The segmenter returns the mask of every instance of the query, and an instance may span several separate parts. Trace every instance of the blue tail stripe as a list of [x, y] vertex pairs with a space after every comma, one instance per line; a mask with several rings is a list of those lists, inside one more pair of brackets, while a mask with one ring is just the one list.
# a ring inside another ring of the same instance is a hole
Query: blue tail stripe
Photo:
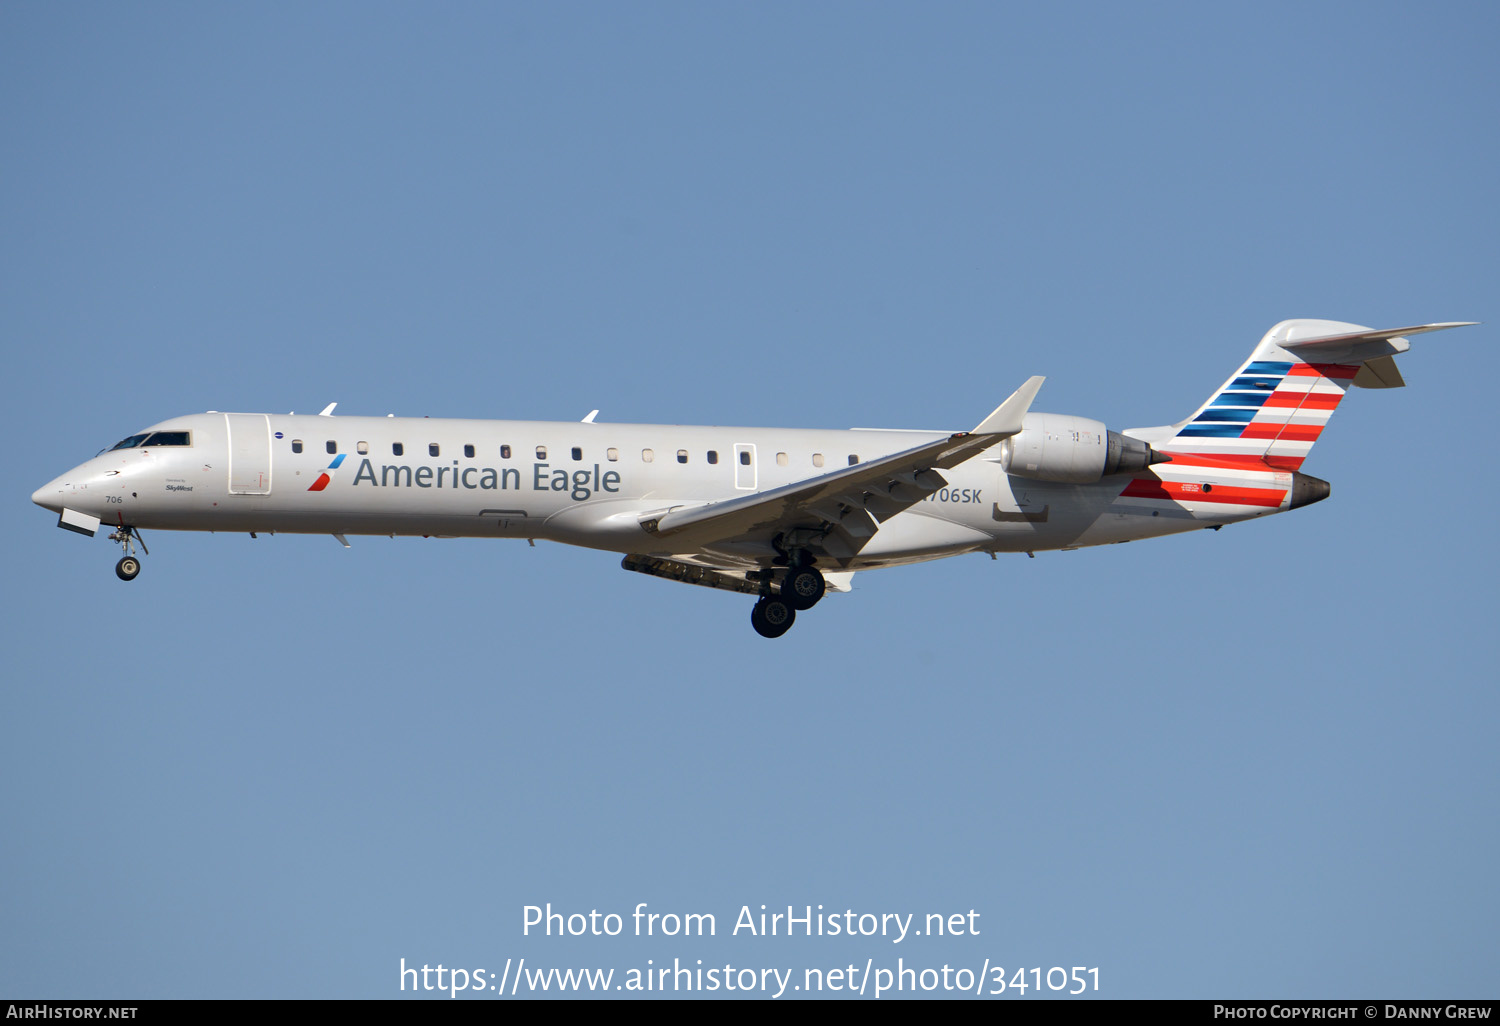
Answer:
[[1242, 424], [1251, 422], [1259, 411], [1254, 409], [1212, 409], [1205, 411], [1194, 418], [1194, 422], [1230, 422]]
[[1261, 408], [1269, 397], [1269, 393], [1259, 392], [1250, 393], [1244, 392], [1224, 392], [1215, 397], [1210, 405], [1214, 407], [1226, 406], [1241, 407], [1252, 406]]
[[1179, 437], [1202, 437], [1239, 438], [1244, 430], [1243, 425], [1235, 424], [1195, 424], [1186, 425], [1179, 433]]

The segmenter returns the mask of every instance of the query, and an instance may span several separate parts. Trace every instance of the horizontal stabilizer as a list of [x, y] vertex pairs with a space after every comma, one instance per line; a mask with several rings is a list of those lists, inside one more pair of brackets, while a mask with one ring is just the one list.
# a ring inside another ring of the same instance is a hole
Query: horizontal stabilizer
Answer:
[[[1369, 388], [1402, 387], [1405, 383], [1392, 358], [1407, 351], [1410, 346], [1407, 336], [1471, 325], [1477, 322], [1446, 322], [1390, 329], [1327, 332], [1329, 328], [1356, 327], [1338, 322], [1296, 320], [1284, 323], [1273, 340], [1278, 347], [1298, 359], [1317, 364], [1363, 365], [1352, 382], [1355, 386]], [[1300, 333], [1308, 333], [1311, 337], [1297, 338]]]
[[1471, 326], [1480, 322], [1441, 322], [1431, 324], [1392, 329], [1374, 330], [1343, 334], [1337, 334], [1278, 343], [1282, 348], [1302, 355], [1307, 349], [1315, 352], [1305, 354], [1304, 359], [1313, 356], [1317, 350], [1334, 348], [1353, 343], [1369, 341], [1386, 341], [1396, 338], [1448, 329], [1463, 326]]

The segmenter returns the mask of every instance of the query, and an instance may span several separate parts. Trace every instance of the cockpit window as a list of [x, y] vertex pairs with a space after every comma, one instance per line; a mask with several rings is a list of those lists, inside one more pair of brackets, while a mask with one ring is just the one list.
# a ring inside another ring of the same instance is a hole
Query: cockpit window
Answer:
[[157, 432], [144, 432], [130, 436], [111, 447], [109, 451], [148, 446], [191, 446], [190, 432], [184, 431], [159, 431]]
[[163, 431], [154, 433], [141, 445], [148, 446], [187, 446], [191, 444], [189, 431]]

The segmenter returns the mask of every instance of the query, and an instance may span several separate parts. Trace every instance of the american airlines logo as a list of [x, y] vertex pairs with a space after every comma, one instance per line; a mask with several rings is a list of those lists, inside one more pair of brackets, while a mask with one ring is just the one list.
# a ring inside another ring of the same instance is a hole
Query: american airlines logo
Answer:
[[341, 454], [335, 456], [329, 466], [307, 490], [312, 491], [323, 491], [331, 483], [333, 474], [344, 460], [345, 454]]

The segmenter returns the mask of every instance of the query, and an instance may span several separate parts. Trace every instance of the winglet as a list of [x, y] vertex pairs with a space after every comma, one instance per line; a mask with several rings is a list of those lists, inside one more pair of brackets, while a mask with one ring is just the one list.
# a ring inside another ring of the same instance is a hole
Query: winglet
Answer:
[[1042, 376], [1032, 376], [970, 433], [975, 434], [990, 434], [1006, 436], [1018, 434], [1022, 430], [1024, 417], [1046, 378]]

